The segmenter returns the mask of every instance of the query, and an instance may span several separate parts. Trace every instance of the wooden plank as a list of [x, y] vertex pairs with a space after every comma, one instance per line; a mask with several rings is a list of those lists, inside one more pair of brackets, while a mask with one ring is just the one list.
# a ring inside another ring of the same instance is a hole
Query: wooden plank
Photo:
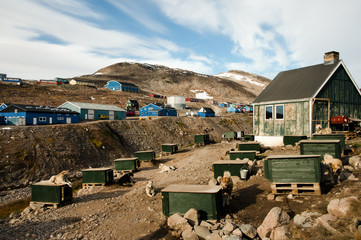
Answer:
[[320, 183], [273, 183], [272, 181], [271, 186], [272, 194], [278, 195], [281, 194], [285, 194], [304, 195], [321, 195], [321, 190]]

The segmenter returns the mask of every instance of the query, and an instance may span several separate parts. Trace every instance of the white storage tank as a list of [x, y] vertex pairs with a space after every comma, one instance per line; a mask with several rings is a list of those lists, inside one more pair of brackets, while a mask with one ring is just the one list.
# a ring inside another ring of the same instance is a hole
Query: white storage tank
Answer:
[[183, 96], [170, 96], [168, 97], [167, 98], [167, 104], [172, 107], [177, 109], [181, 109], [185, 108], [186, 104], [185, 106], [185, 97]]

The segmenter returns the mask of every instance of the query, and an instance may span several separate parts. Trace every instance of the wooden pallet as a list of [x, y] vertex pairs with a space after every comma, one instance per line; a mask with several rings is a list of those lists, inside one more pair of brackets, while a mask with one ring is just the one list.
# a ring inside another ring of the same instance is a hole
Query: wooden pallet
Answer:
[[281, 194], [285, 194], [304, 195], [321, 195], [321, 192], [320, 183], [271, 183], [272, 194], [278, 195]]
[[48, 208], [57, 208], [62, 205], [59, 203], [43, 202], [37, 202], [31, 201], [30, 204], [31, 205], [37, 208], [43, 208], [47, 207]]
[[106, 185], [103, 183], [83, 183], [82, 186], [83, 189], [87, 189], [93, 187], [103, 187]]

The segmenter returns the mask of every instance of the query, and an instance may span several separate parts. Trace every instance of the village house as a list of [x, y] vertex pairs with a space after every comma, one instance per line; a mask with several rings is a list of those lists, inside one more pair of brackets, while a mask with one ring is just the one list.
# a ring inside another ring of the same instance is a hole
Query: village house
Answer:
[[292, 70], [280, 72], [253, 102], [254, 109], [253, 120], [253, 128], [255, 139], [268, 146], [277, 145], [282, 145], [284, 135], [298, 135], [310, 137], [315, 131], [315, 125], [320, 124], [324, 127], [332, 127], [330, 123], [331, 117], [347, 115], [350, 118], [361, 119], [361, 94], [357, 85], [343, 62], [339, 57], [339, 53], [334, 51], [325, 53], [324, 58], [324, 63]]
[[138, 86], [135, 85], [135, 84], [123, 82], [116, 81], [112, 80], [113, 81], [108, 81], [106, 85], [105, 84], [105, 88], [107, 88], [114, 91], [119, 91], [134, 92], [138, 93]]
[[74, 102], [70, 102], [68, 101], [58, 107], [61, 108], [67, 108], [80, 114], [80, 120], [121, 120], [126, 118], [126, 110], [123, 109], [119, 107], [113, 105], [99, 104], [86, 103]]
[[149, 104], [139, 109], [139, 115], [140, 117], [157, 116], [177, 116], [177, 110], [173, 108], [165, 108], [158, 106], [154, 104]]
[[215, 111], [214, 113], [213, 109], [205, 107], [202, 107], [198, 112], [198, 116], [203, 117], [215, 117]]
[[7, 104], [7, 107], [1, 110], [0, 109], [0, 114], [3, 118], [4, 124], [9, 125], [37, 125], [58, 124], [62, 124], [79, 123], [79, 113], [78, 113], [66, 108], [58, 108], [54, 107], [33, 105], [17, 104]]

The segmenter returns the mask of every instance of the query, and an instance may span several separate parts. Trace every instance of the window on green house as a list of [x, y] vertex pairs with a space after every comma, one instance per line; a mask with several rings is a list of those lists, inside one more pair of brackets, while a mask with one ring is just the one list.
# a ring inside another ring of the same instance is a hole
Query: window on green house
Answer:
[[266, 106], [266, 119], [273, 119], [273, 107], [271, 106]]
[[284, 105], [276, 105], [276, 119], [284, 119]]

